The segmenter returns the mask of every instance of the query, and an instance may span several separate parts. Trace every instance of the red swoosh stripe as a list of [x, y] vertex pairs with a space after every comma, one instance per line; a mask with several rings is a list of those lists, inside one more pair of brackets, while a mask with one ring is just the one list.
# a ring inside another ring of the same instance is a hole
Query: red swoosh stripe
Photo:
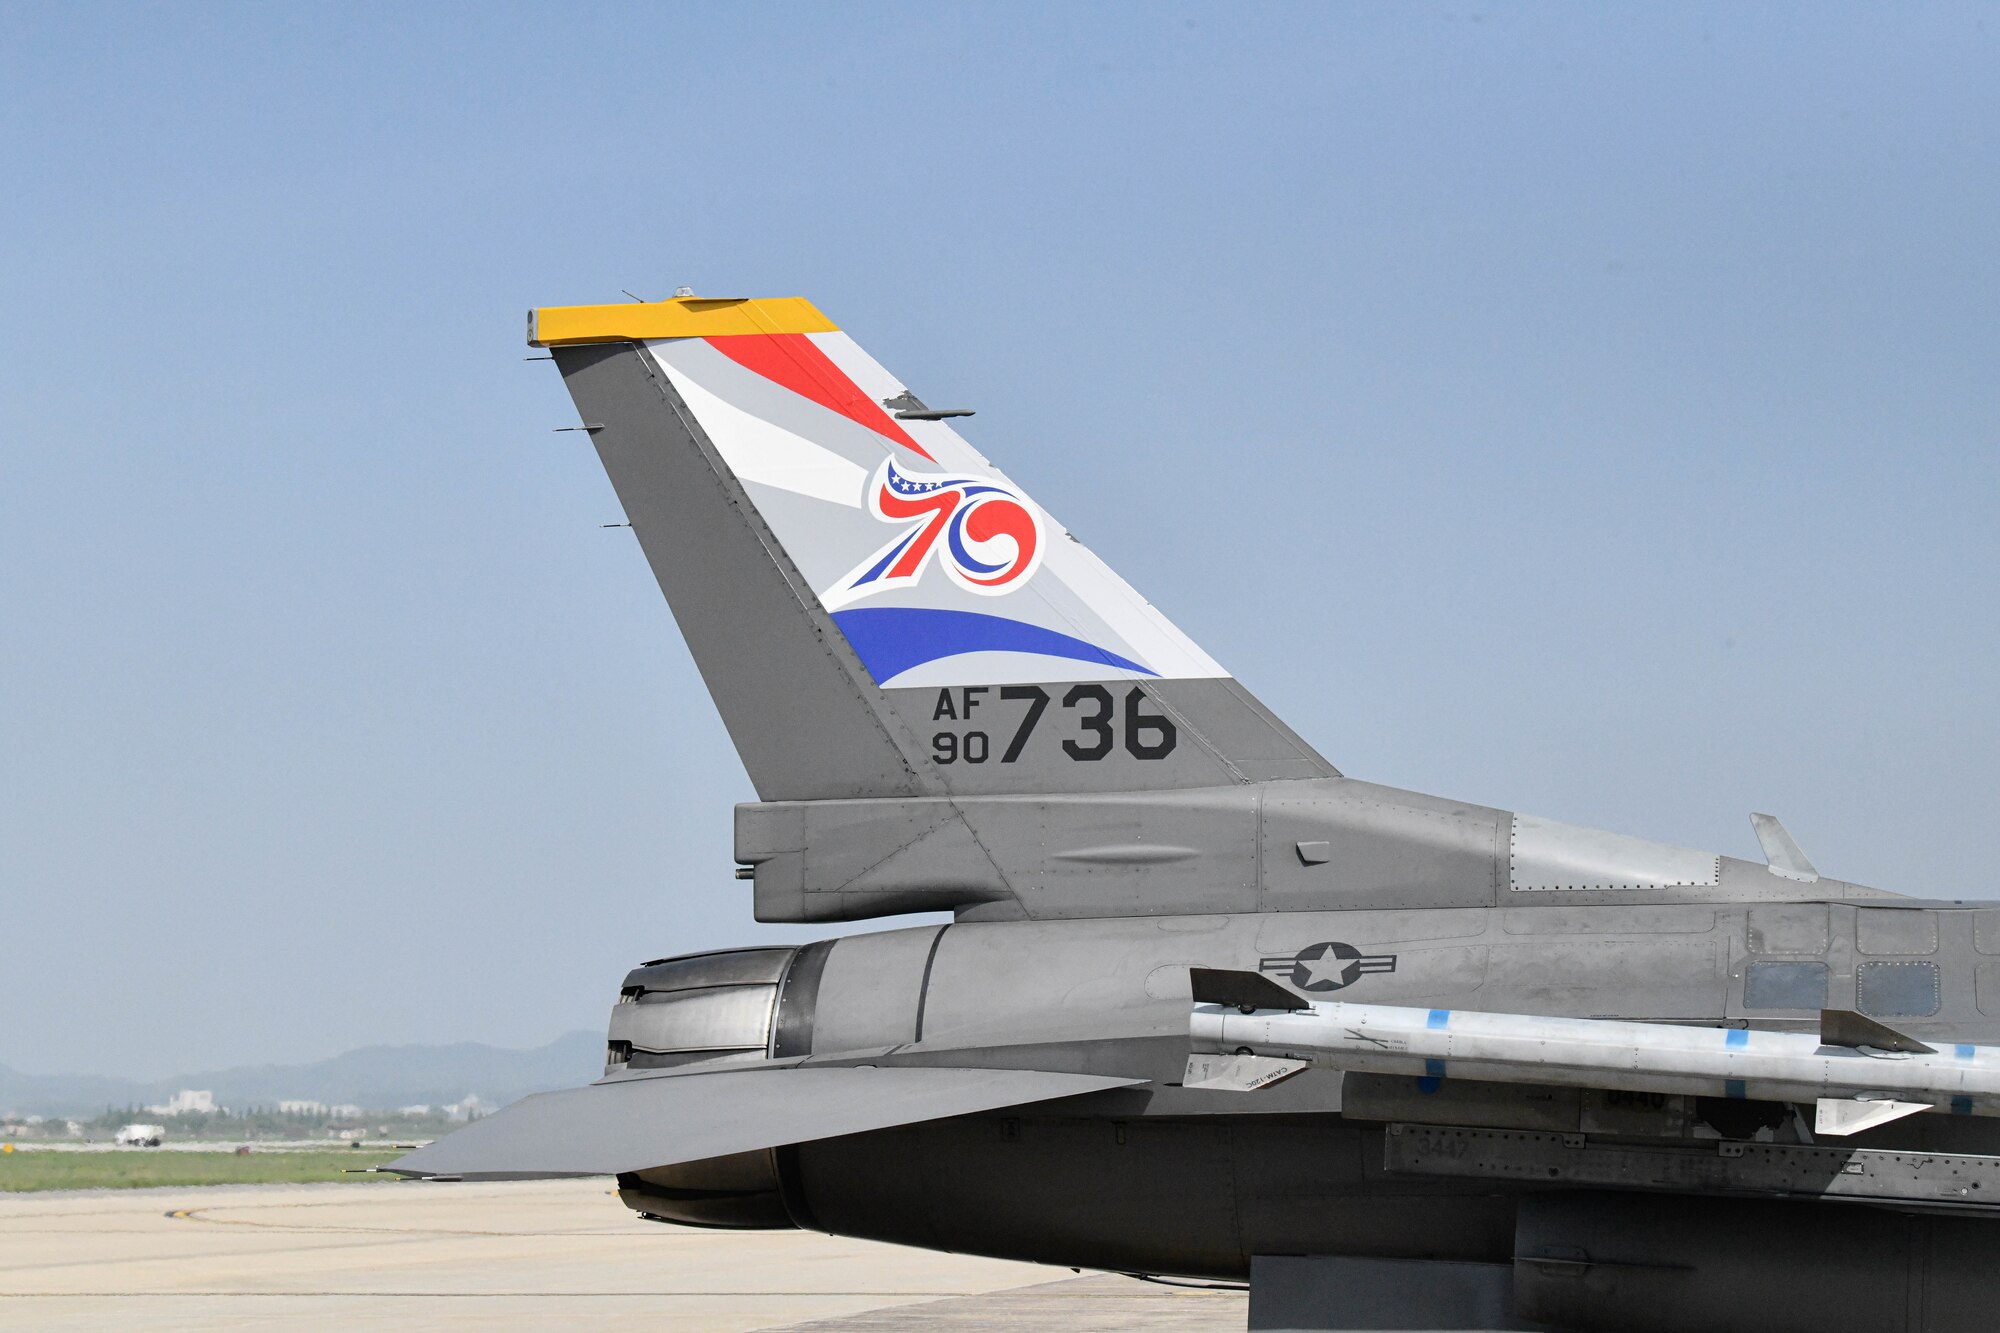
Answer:
[[869, 429], [931, 461], [936, 461], [878, 404], [866, 396], [806, 334], [798, 333], [717, 335], [706, 339], [712, 347], [742, 366]]

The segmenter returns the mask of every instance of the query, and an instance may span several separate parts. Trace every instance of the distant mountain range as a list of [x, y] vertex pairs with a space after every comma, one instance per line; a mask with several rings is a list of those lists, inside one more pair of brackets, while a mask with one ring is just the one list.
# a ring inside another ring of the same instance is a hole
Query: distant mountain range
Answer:
[[91, 1117], [107, 1109], [164, 1102], [180, 1089], [212, 1090], [217, 1104], [239, 1111], [289, 1098], [384, 1109], [416, 1104], [443, 1105], [473, 1094], [489, 1105], [503, 1105], [531, 1093], [582, 1084], [602, 1076], [605, 1041], [600, 1033], [576, 1030], [538, 1048], [517, 1051], [476, 1043], [367, 1047], [309, 1064], [250, 1066], [146, 1081], [97, 1075], [32, 1075], [0, 1065], [0, 1114]]

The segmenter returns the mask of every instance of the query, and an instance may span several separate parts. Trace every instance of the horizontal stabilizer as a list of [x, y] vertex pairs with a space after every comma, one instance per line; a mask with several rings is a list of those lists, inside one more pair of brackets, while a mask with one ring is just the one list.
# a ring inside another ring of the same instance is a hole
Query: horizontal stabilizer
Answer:
[[1144, 1083], [1142, 1079], [1025, 1070], [912, 1067], [791, 1067], [627, 1079], [531, 1096], [390, 1164], [387, 1170], [412, 1177], [491, 1180], [611, 1175]]
[[1219, 1004], [1249, 1012], [1259, 1010], [1294, 1012], [1310, 1009], [1311, 1004], [1260, 973], [1244, 971], [1190, 967], [1190, 982], [1193, 999], [1197, 1004]]

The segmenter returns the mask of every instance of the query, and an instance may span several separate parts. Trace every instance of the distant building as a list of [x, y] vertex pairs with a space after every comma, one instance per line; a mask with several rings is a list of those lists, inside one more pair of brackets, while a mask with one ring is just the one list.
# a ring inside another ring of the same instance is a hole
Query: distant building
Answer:
[[458, 1121], [468, 1121], [488, 1114], [495, 1109], [494, 1105], [486, 1102], [474, 1093], [469, 1093], [461, 1102], [449, 1104], [442, 1108], [450, 1120]]
[[433, 1113], [432, 1105], [424, 1104], [417, 1104], [399, 1108], [397, 1113], [406, 1116], [427, 1116]]
[[0, 1138], [46, 1138], [79, 1137], [83, 1131], [81, 1125], [76, 1121], [38, 1115], [16, 1116], [0, 1117]]
[[361, 1108], [353, 1104], [331, 1104], [309, 1099], [282, 1099], [276, 1104], [280, 1114], [333, 1118], [352, 1118], [361, 1114]]
[[184, 1089], [178, 1092], [165, 1105], [149, 1105], [144, 1109], [156, 1114], [169, 1116], [202, 1113], [215, 1113], [220, 1109], [216, 1106], [212, 1091]]

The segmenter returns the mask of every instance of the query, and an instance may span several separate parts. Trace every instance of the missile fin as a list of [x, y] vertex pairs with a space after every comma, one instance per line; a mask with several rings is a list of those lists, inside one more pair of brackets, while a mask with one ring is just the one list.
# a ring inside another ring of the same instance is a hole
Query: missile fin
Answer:
[[1920, 1042], [1876, 1020], [1852, 1011], [1827, 1009], [1821, 1011], [1821, 1040], [1824, 1045], [1855, 1048], [1870, 1047], [1877, 1050], [1921, 1054], [1935, 1054], [1937, 1049]]
[[1819, 1098], [1816, 1104], [1815, 1133], [1835, 1137], [1846, 1136], [1920, 1112], [1932, 1109], [1929, 1103], [1886, 1100], [1835, 1098]]
[[1309, 1062], [1254, 1055], [1191, 1054], [1188, 1059], [1183, 1081], [1183, 1087], [1229, 1091], [1250, 1092], [1271, 1086], [1308, 1068]]
[[1200, 967], [1190, 967], [1190, 982], [1193, 999], [1198, 1004], [1216, 1004], [1237, 1008], [1245, 1012], [1260, 1010], [1295, 1012], [1311, 1009], [1311, 1004], [1260, 973]]

